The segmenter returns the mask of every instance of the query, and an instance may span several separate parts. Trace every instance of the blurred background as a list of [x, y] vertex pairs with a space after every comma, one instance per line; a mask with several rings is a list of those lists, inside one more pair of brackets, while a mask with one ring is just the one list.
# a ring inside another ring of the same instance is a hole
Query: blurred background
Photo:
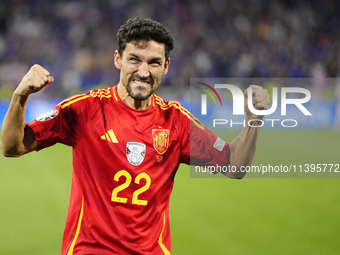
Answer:
[[[175, 48], [171, 54], [171, 65], [157, 92], [167, 100], [177, 100], [189, 107], [190, 91], [190, 78], [311, 78], [319, 81], [305, 87], [311, 91], [314, 109], [322, 105], [325, 114], [329, 116], [327, 125], [310, 131], [307, 123], [301, 131], [277, 130], [273, 132], [265, 130], [261, 134], [254, 164], [339, 164], [340, 118], [339, 102], [340, 92], [340, 2], [332, 0], [276, 0], [272, 1], [258, 0], [229, 1], [225, 0], [170, 0], [133, 1], [129, 0], [102, 0], [98, 1], [80, 0], [9, 0], [0, 2], [0, 126], [7, 110], [13, 91], [32, 65], [36, 63], [48, 69], [55, 78], [55, 83], [29, 98], [27, 122], [48, 110], [67, 97], [94, 89], [115, 86], [119, 80], [119, 73], [113, 64], [114, 52], [117, 48], [116, 33], [121, 25], [129, 18], [139, 15], [152, 18], [164, 24], [175, 37]], [[177, 174], [171, 202], [171, 218], [173, 254], [339, 254], [340, 245], [337, 239], [340, 230], [339, 179], [247, 179], [240, 181], [221, 179], [190, 179], [188, 167], [182, 166]], [[67, 209], [71, 177], [71, 148], [58, 145], [38, 153], [32, 153], [19, 159], [0, 158], [0, 254], [60, 254], [60, 245]], [[231, 141], [239, 132], [223, 132], [218, 135], [227, 141]]]
[[175, 38], [175, 48], [171, 55], [171, 67], [169, 72], [164, 78], [162, 84], [163, 88], [168, 86], [174, 97], [180, 99], [187, 96], [190, 77], [266, 77], [285, 78], [320, 77], [338, 77], [340, 73], [340, 46], [339, 42], [340, 24], [340, 1], [318, 0], [305, 1], [283, 0], [268, 1], [258, 0], [228, 1], [223, 0], [183, 1], [150, 0], [146, 3], [142, 1], [120, 0], [86, 1], [40, 0], [13, 0], [0, 2], [0, 91], [1, 99], [9, 99], [12, 92], [31, 66], [37, 63], [47, 68], [55, 77], [55, 84], [35, 96], [42, 98], [65, 98], [71, 94], [84, 92], [97, 87], [106, 87], [115, 85], [118, 81], [118, 72], [113, 64], [113, 54], [117, 48], [116, 33], [120, 26], [129, 18], [139, 15], [152, 18], [166, 25]]

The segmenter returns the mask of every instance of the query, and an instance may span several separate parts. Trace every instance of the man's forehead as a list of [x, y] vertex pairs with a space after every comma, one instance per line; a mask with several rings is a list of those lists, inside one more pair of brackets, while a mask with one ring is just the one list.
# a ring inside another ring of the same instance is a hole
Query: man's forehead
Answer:
[[134, 45], [136, 47], [142, 49], [144, 49], [149, 45], [150, 41], [151, 40], [137, 40], [129, 42]]
[[155, 57], [160, 57], [165, 59], [165, 46], [163, 43], [159, 43], [153, 40], [138, 40], [127, 43], [125, 48], [123, 52], [123, 54], [137, 53], [145, 50], [148, 54], [155, 55]]

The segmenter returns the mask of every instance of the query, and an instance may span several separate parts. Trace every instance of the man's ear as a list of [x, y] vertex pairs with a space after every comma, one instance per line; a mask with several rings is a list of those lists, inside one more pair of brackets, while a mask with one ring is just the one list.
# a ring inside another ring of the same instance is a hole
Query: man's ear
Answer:
[[114, 57], [114, 65], [115, 65], [117, 69], [121, 69], [121, 57], [118, 51], [119, 50], [115, 50]]
[[165, 63], [164, 68], [162, 72], [162, 76], [165, 76], [163, 75], [167, 74], [170, 63], [170, 58], [168, 58], [168, 59]]

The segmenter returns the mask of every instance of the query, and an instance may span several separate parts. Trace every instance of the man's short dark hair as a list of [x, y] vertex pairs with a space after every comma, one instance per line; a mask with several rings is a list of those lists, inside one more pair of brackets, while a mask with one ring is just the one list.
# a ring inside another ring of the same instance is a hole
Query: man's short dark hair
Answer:
[[148, 18], [139, 17], [135, 17], [128, 20], [125, 24], [121, 26], [117, 34], [118, 44], [118, 51], [121, 56], [126, 47], [127, 43], [134, 42], [138, 42], [142, 40], [148, 41], [153, 40], [159, 43], [163, 43], [165, 46], [165, 58], [167, 61], [170, 56], [170, 52], [174, 47], [174, 39], [166, 27], [160, 23], [155, 21]]

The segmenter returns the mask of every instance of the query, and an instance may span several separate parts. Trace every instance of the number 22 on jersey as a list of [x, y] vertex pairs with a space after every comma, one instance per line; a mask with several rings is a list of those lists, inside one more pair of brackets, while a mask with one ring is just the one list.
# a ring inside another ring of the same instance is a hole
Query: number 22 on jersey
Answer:
[[[125, 182], [114, 189], [113, 188], [112, 194], [111, 201], [122, 203], [127, 203], [128, 198], [123, 197], [119, 197], [118, 194], [121, 191], [125, 189], [131, 184], [132, 178], [130, 174], [125, 170], [121, 170], [115, 174], [114, 179], [117, 183], [122, 175], [126, 178]], [[146, 181], [145, 185], [133, 192], [132, 199], [132, 204], [141, 205], [142, 205], [146, 206], [148, 202], [147, 200], [142, 200], [138, 199], [138, 196], [149, 189], [151, 184], [151, 179], [149, 175], [144, 172], [137, 175], [133, 183], [140, 184], [141, 179], [145, 179]]]

